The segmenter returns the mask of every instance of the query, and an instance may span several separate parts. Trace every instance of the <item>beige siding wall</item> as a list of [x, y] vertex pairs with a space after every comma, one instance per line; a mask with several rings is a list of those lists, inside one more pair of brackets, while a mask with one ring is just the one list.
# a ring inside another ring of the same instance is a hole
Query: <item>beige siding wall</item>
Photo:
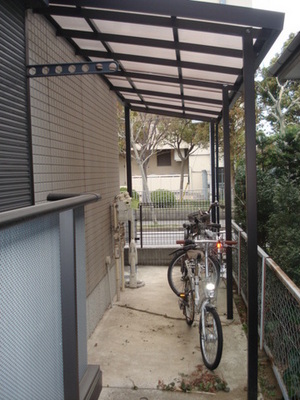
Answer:
[[[86, 192], [97, 192], [103, 197], [100, 201], [86, 207], [86, 257], [87, 279], [87, 296], [92, 293], [104, 279], [106, 272], [105, 258], [109, 255], [113, 261], [113, 251], [111, 231], [110, 210], [114, 197], [119, 191], [118, 146], [116, 112], [116, 99], [102, 80], [97, 75], [87, 75], [83, 76], [75, 76], [40, 78], [31, 78], [30, 83], [34, 184], [36, 204], [45, 201], [49, 192], [75, 193]], [[27, 20], [27, 42], [29, 54], [29, 64], [76, 62], [85, 61], [75, 56], [71, 46], [63, 39], [56, 37], [54, 28], [41, 16], [29, 12]], [[95, 325], [101, 316], [93, 315], [90, 325]], [[109, 304], [110, 299], [102, 299], [105, 303]]]
[[[170, 182], [170, 177], [175, 176], [178, 181], [178, 187], [174, 188], [175, 190], [179, 190], [179, 182], [181, 171], [181, 162], [175, 160], [174, 155], [174, 151], [175, 150], [171, 149], [171, 166], [157, 166], [157, 155], [155, 154], [151, 157], [148, 164], [147, 171], [148, 182], [150, 190], [155, 190], [161, 188], [169, 188], [170, 184], [172, 187], [172, 178]], [[142, 190], [142, 185], [140, 168], [134, 158], [132, 158], [132, 167], [133, 185], [136, 184], [135, 190]], [[119, 162], [120, 186], [126, 186], [127, 179], [126, 172], [126, 161], [125, 157], [121, 156], [119, 158]], [[186, 161], [184, 170], [184, 174], [187, 175], [188, 173], [188, 166], [189, 162]], [[152, 182], [152, 180], [157, 180], [157, 182]]]

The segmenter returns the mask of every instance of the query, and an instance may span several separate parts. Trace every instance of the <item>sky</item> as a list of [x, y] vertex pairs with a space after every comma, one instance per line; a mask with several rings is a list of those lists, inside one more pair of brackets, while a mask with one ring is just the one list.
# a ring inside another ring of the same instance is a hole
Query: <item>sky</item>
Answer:
[[274, 57], [276, 53], [280, 53], [284, 43], [292, 32], [296, 34], [300, 31], [300, 21], [299, 17], [300, 11], [300, 0], [252, 0], [252, 7], [254, 8], [268, 10], [273, 11], [277, 11], [285, 13], [284, 25], [283, 30], [272, 47], [267, 55], [263, 61], [261, 66], [269, 66], [270, 60]]

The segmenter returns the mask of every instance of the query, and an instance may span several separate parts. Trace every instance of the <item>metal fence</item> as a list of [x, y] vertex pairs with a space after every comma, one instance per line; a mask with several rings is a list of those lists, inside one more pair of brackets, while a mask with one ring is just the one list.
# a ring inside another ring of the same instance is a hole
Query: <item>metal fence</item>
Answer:
[[[269, 357], [272, 361], [273, 370], [282, 391], [284, 399], [300, 399], [300, 290], [279, 267], [262, 249], [258, 247], [258, 289], [259, 297], [258, 299], [260, 348], [264, 348]], [[233, 231], [239, 243], [238, 247], [238, 251], [233, 254], [233, 271], [235, 280], [237, 284], [239, 293], [243, 296], [244, 300], [247, 306], [247, 235], [239, 228], [237, 224], [233, 223]]]
[[[176, 245], [176, 239], [183, 239], [183, 223], [188, 222], [188, 214], [201, 210], [207, 211], [210, 204], [209, 195], [207, 199], [207, 192], [203, 193], [198, 191], [175, 192], [165, 191], [157, 191], [151, 193], [151, 202], [140, 202], [138, 208], [135, 212], [135, 234], [137, 241], [137, 246], [142, 248], [153, 247], [153, 246], [168, 247]], [[142, 193], [139, 193], [140, 199], [144, 197]]]

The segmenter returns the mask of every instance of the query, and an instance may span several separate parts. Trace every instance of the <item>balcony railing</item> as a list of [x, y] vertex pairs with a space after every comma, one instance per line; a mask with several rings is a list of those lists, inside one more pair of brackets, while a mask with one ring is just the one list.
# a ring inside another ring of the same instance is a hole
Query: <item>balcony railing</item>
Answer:
[[99, 196], [92, 194], [85, 194], [70, 198], [6, 212], [0, 214], [0, 336], [1, 340], [0, 353], [1, 362], [0, 375], [1, 400], [22, 399], [39, 400], [43, 398], [59, 400], [80, 400], [97, 399], [101, 390], [101, 372], [98, 366], [87, 365], [85, 270], [84, 205], [99, 200]]
[[[258, 285], [259, 299], [258, 297], [259, 315], [259, 324], [260, 348], [264, 348], [272, 362], [272, 368], [283, 393], [284, 399], [300, 399], [300, 359], [299, 355], [300, 343], [300, 290], [270, 257], [258, 246], [258, 274], [259, 278]], [[233, 270], [234, 278], [237, 284], [239, 292], [247, 305], [247, 234], [241, 230], [237, 224], [232, 223], [234, 234], [238, 241], [238, 251], [233, 252]]]

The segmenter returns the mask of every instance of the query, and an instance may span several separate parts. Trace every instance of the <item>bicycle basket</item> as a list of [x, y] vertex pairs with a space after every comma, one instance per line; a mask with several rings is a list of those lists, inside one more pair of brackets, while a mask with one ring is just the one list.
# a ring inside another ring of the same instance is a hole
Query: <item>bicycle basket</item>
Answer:
[[189, 214], [188, 215], [188, 219], [190, 223], [196, 224], [200, 222], [201, 223], [205, 224], [209, 224], [210, 220], [210, 216], [208, 213], [204, 213], [200, 210]]

